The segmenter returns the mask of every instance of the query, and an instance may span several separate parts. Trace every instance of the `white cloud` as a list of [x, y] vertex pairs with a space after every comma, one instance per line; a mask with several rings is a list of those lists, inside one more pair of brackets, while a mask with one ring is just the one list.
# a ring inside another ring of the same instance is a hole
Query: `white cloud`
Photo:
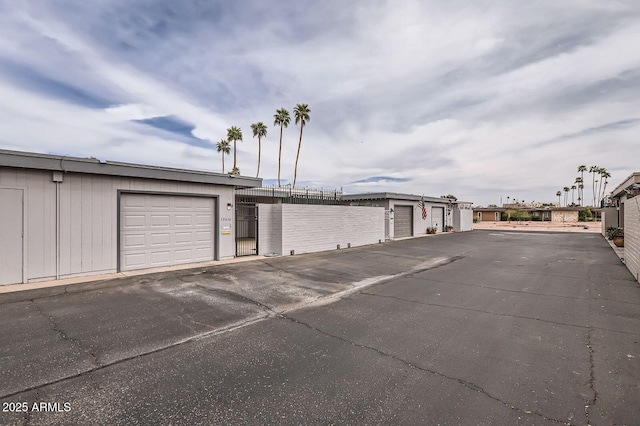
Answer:
[[[171, 115], [194, 126], [192, 135], [215, 144], [232, 124], [243, 128], [244, 141], [238, 143], [238, 161], [243, 174], [255, 174], [257, 145], [248, 125], [261, 120], [270, 127], [263, 144], [261, 177], [276, 179], [279, 129], [272, 126], [275, 109], [308, 102], [312, 118], [304, 132], [298, 178], [304, 184], [363, 191], [384, 190], [432, 195], [450, 192], [480, 204], [495, 203], [507, 195], [536, 200], [552, 199], [557, 189], [572, 183], [578, 163], [599, 164], [615, 171], [612, 182], [625, 178], [636, 166], [627, 158], [638, 158], [640, 148], [635, 142], [640, 108], [640, 51], [635, 47], [640, 34], [640, 6], [631, 1], [508, 2], [459, 0], [448, 2], [403, 0], [396, 2], [323, 2], [312, 7], [296, 4], [283, 8], [246, 0], [242, 5], [159, 2], [150, 8], [142, 2], [71, 2], [58, 6], [21, 3], [1, 10], [0, 21], [7, 36], [0, 40], [0, 111], [6, 124], [0, 130], [0, 147], [86, 156], [197, 169], [220, 170], [220, 156], [213, 150], [188, 145], [182, 137], [130, 121]], [[283, 135], [282, 179], [292, 179], [299, 131], [293, 122]], [[104, 108], [83, 105], [63, 94], [77, 89], [82, 95], [112, 103]], [[405, 182], [350, 183], [375, 176], [411, 179]], [[21, 70], [33, 72], [27, 81]]]

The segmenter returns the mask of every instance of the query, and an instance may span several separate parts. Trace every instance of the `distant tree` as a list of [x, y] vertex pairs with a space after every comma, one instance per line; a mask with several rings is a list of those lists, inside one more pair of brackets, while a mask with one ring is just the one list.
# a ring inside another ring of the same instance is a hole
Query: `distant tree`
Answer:
[[582, 192], [582, 188], [584, 188], [583, 182], [583, 178], [579, 177], [578, 176], [575, 180], [575, 184], [577, 185], [578, 191], [578, 205], [581, 205], [582, 196], [583, 196]]
[[260, 167], [261, 153], [261, 138], [267, 136], [267, 128], [262, 121], [257, 123], [251, 124], [251, 126], [253, 133], [253, 137], [258, 137], [259, 146], [258, 159], [258, 163], [257, 167], [256, 178], [258, 178], [259, 174]]
[[282, 186], [281, 185], [280, 181], [281, 163], [282, 141], [283, 132], [283, 128], [287, 128], [290, 123], [290, 116], [288, 111], [283, 108], [279, 108], [274, 116], [274, 126], [280, 126], [279, 156], [278, 159], [278, 187]]
[[229, 141], [233, 141], [234, 165], [232, 174], [239, 174], [239, 170], [237, 166], [237, 156], [236, 141], [242, 141], [243, 137], [241, 129], [235, 126], [230, 127], [232, 128], [227, 129], [227, 138]]
[[596, 200], [596, 182], [595, 178], [600, 169], [599, 167], [594, 165], [589, 168], [589, 173], [593, 174], [592, 175], [592, 189], [593, 201], [592, 205], [595, 206]]
[[602, 195], [602, 199], [604, 199], [606, 192], [606, 187], [608, 183], [608, 181], [607, 179], [612, 176], [607, 172], [604, 177], [605, 179]]
[[[600, 173], [601, 178], [600, 181], [599, 194], [598, 199], [599, 203], [604, 197], [606, 188], [606, 179], [607, 179], [612, 176], [611, 175], [605, 168], [601, 168]], [[600, 190], [603, 184], [604, 182], [604, 190]]]
[[560, 196], [561, 198], [562, 192], [560, 191], [558, 191], [557, 190], [556, 195], [559, 199], [559, 206], [561, 206], [561, 201]]
[[446, 194], [448, 195], [441, 195], [440, 198], [446, 199], [450, 199], [454, 201], [457, 201], [458, 199], [455, 195], [451, 194]]
[[224, 173], [224, 156], [230, 154], [230, 146], [228, 141], [226, 140], [219, 140], [221, 141], [217, 143], [216, 147], [218, 152], [222, 154], [222, 173]]
[[571, 187], [572, 199], [572, 205], [575, 205], [575, 197], [574, 199], [575, 194], [575, 190], [577, 189], [576, 185], [572, 185]]
[[303, 129], [307, 122], [310, 121], [310, 111], [307, 104], [297, 104], [294, 110], [295, 120], [295, 124], [300, 124], [300, 132], [299, 141], [294, 172], [293, 188], [295, 188], [296, 181], [297, 177], [297, 172], [298, 162], [302, 139]]
[[563, 190], [565, 193], [565, 207], [567, 206], [568, 202], [568, 194], [570, 190], [570, 188], [566, 186], [563, 189]]
[[[581, 182], [578, 186], [579, 189], [581, 194], [583, 195], [584, 193], [584, 184], [582, 183]], [[581, 207], [582, 205], [583, 199], [581, 199], [580, 197], [578, 198], [579, 204]]]
[[[577, 171], [581, 174], [580, 177], [580, 183], [584, 184], [584, 172], [588, 171], [586, 165], [579, 165]], [[579, 200], [584, 200], [584, 196], [583, 192], [580, 192], [579, 190]]]

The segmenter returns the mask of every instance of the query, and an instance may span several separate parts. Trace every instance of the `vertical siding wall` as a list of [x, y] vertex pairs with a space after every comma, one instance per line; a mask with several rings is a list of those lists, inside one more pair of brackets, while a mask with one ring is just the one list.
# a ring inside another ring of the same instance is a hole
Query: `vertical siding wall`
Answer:
[[25, 282], [113, 272], [117, 271], [117, 215], [117, 190], [148, 191], [174, 193], [219, 195], [219, 216], [215, 228], [219, 242], [218, 259], [231, 258], [235, 256], [235, 236], [233, 232], [229, 235], [220, 235], [221, 224], [233, 225], [233, 212], [221, 207], [228, 203], [235, 204], [233, 188], [206, 184], [70, 173], [63, 174], [63, 180], [59, 183], [54, 182], [50, 171], [2, 168], [0, 172], [0, 188], [22, 188], [25, 192], [24, 243], [26, 247], [25, 266]]
[[472, 231], [473, 227], [473, 209], [463, 209], [455, 208], [453, 211], [453, 227], [454, 232]]
[[292, 250], [297, 254], [337, 249], [337, 244], [344, 248], [350, 243], [352, 247], [377, 243], [385, 240], [384, 207], [305, 205], [284, 204], [272, 205], [260, 204], [259, 209], [259, 254], [276, 253], [283, 255], [289, 255]]
[[624, 257], [626, 265], [633, 275], [636, 280], [640, 281], [640, 196], [624, 200], [625, 209], [624, 207]]

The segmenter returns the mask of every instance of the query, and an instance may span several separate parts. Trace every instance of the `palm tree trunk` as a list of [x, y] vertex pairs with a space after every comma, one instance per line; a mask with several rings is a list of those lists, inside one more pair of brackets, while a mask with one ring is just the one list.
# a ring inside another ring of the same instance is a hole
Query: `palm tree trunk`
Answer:
[[224, 175], [224, 152], [222, 152], [222, 172]]
[[234, 138], [234, 171], [235, 171], [237, 167], [236, 154], [236, 141]]
[[300, 150], [302, 138], [303, 128], [305, 126], [301, 125], [300, 132], [299, 143], [297, 153], [295, 166], [294, 171], [293, 189], [295, 187], [297, 176], [297, 170], [299, 155]]
[[260, 166], [261, 152], [261, 138], [259, 135], [258, 139], [259, 143], [259, 150], [258, 161], [256, 177], [257, 179], [259, 175]]
[[280, 177], [281, 167], [281, 157], [282, 145], [283, 125], [281, 124], [280, 138], [279, 147], [278, 167], [278, 187], [281, 187]]
[[602, 176], [601, 174], [601, 178], [599, 182], [598, 191], [598, 196], [597, 200], [598, 204], [602, 197], [601, 196], [602, 180]]

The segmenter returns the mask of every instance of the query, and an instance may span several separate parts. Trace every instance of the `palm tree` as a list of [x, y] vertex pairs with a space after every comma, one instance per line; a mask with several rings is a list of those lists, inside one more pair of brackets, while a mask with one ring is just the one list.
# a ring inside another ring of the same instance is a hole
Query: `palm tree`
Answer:
[[[583, 194], [584, 188], [584, 186], [582, 182], [578, 185], [579, 191], [582, 195]], [[581, 201], [582, 200], [579, 196], [579, 199], [578, 197], [579, 205], [582, 206]]]
[[607, 172], [606, 172], [604, 176], [605, 180], [602, 195], [602, 199], [604, 198], [606, 191], [606, 187], [608, 183], [608, 178], [612, 176]]
[[592, 206], [595, 206], [596, 193], [595, 190], [596, 185], [595, 176], [599, 169], [599, 167], [594, 165], [589, 168], [589, 173], [592, 173], [592, 186], [593, 202]]
[[227, 139], [233, 142], [234, 164], [232, 174], [239, 174], [239, 170], [237, 166], [237, 158], [236, 141], [244, 139], [243, 138], [241, 129], [235, 126], [230, 127], [232, 128], [227, 129]]
[[259, 146], [258, 161], [256, 176], [257, 179], [259, 175], [261, 152], [261, 138], [267, 136], [267, 128], [262, 121], [251, 125], [253, 133], [253, 137], [258, 137]]
[[600, 193], [599, 194], [598, 201], [601, 201], [604, 197], [605, 192], [606, 188], [606, 179], [612, 176], [610, 174], [605, 168], [601, 168], [600, 174], [601, 176], [600, 185], [602, 188], [602, 184], [605, 183], [605, 186], [603, 190], [598, 192]]
[[561, 198], [562, 193], [561, 191], [557, 191], [556, 194], [556, 195], [559, 199], [559, 208], [561, 205], [561, 201], [560, 196]]
[[[584, 172], [588, 170], [587, 169], [586, 165], [580, 165], [577, 170], [581, 175], [580, 177], [581, 181], [581, 183], [584, 183]], [[579, 199], [584, 199], [584, 194], [579, 192]]]
[[230, 146], [228, 141], [223, 139], [218, 142], [216, 146], [217, 150], [217, 152], [222, 153], [222, 173], [224, 173], [224, 156], [229, 154], [230, 152]]
[[577, 189], [576, 185], [572, 185], [571, 187], [572, 197], [572, 205], [575, 205], [575, 200], [574, 198], [575, 194], [575, 190]]
[[578, 205], [581, 205], [582, 195], [583, 197], [582, 190], [584, 187], [583, 182], [583, 178], [581, 177], [577, 177], [575, 180], [575, 184], [577, 184], [578, 192]]
[[295, 124], [300, 124], [300, 132], [299, 141], [294, 172], [293, 188], [295, 188], [296, 181], [297, 175], [297, 170], [299, 155], [301, 144], [302, 139], [303, 129], [307, 122], [311, 120], [309, 115], [310, 111], [307, 104], [297, 104], [294, 110], [295, 120]]
[[282, 141], [283, 129], [289, 126], [290, 120], [290, 116], [288, 111], [284, 108], [279, 108], [274, 116], [274, 126], [280, 126], [280, 139], [279, 146], [278, 169], [278, 187], [281, 187], [280, 181], [281, 161]]
[[565, 193], [565, 207], [567, 206], [568, 200], [568, 194], [570, 190], [570, 188], [566, 186], [563, 189], [563, 190]]

